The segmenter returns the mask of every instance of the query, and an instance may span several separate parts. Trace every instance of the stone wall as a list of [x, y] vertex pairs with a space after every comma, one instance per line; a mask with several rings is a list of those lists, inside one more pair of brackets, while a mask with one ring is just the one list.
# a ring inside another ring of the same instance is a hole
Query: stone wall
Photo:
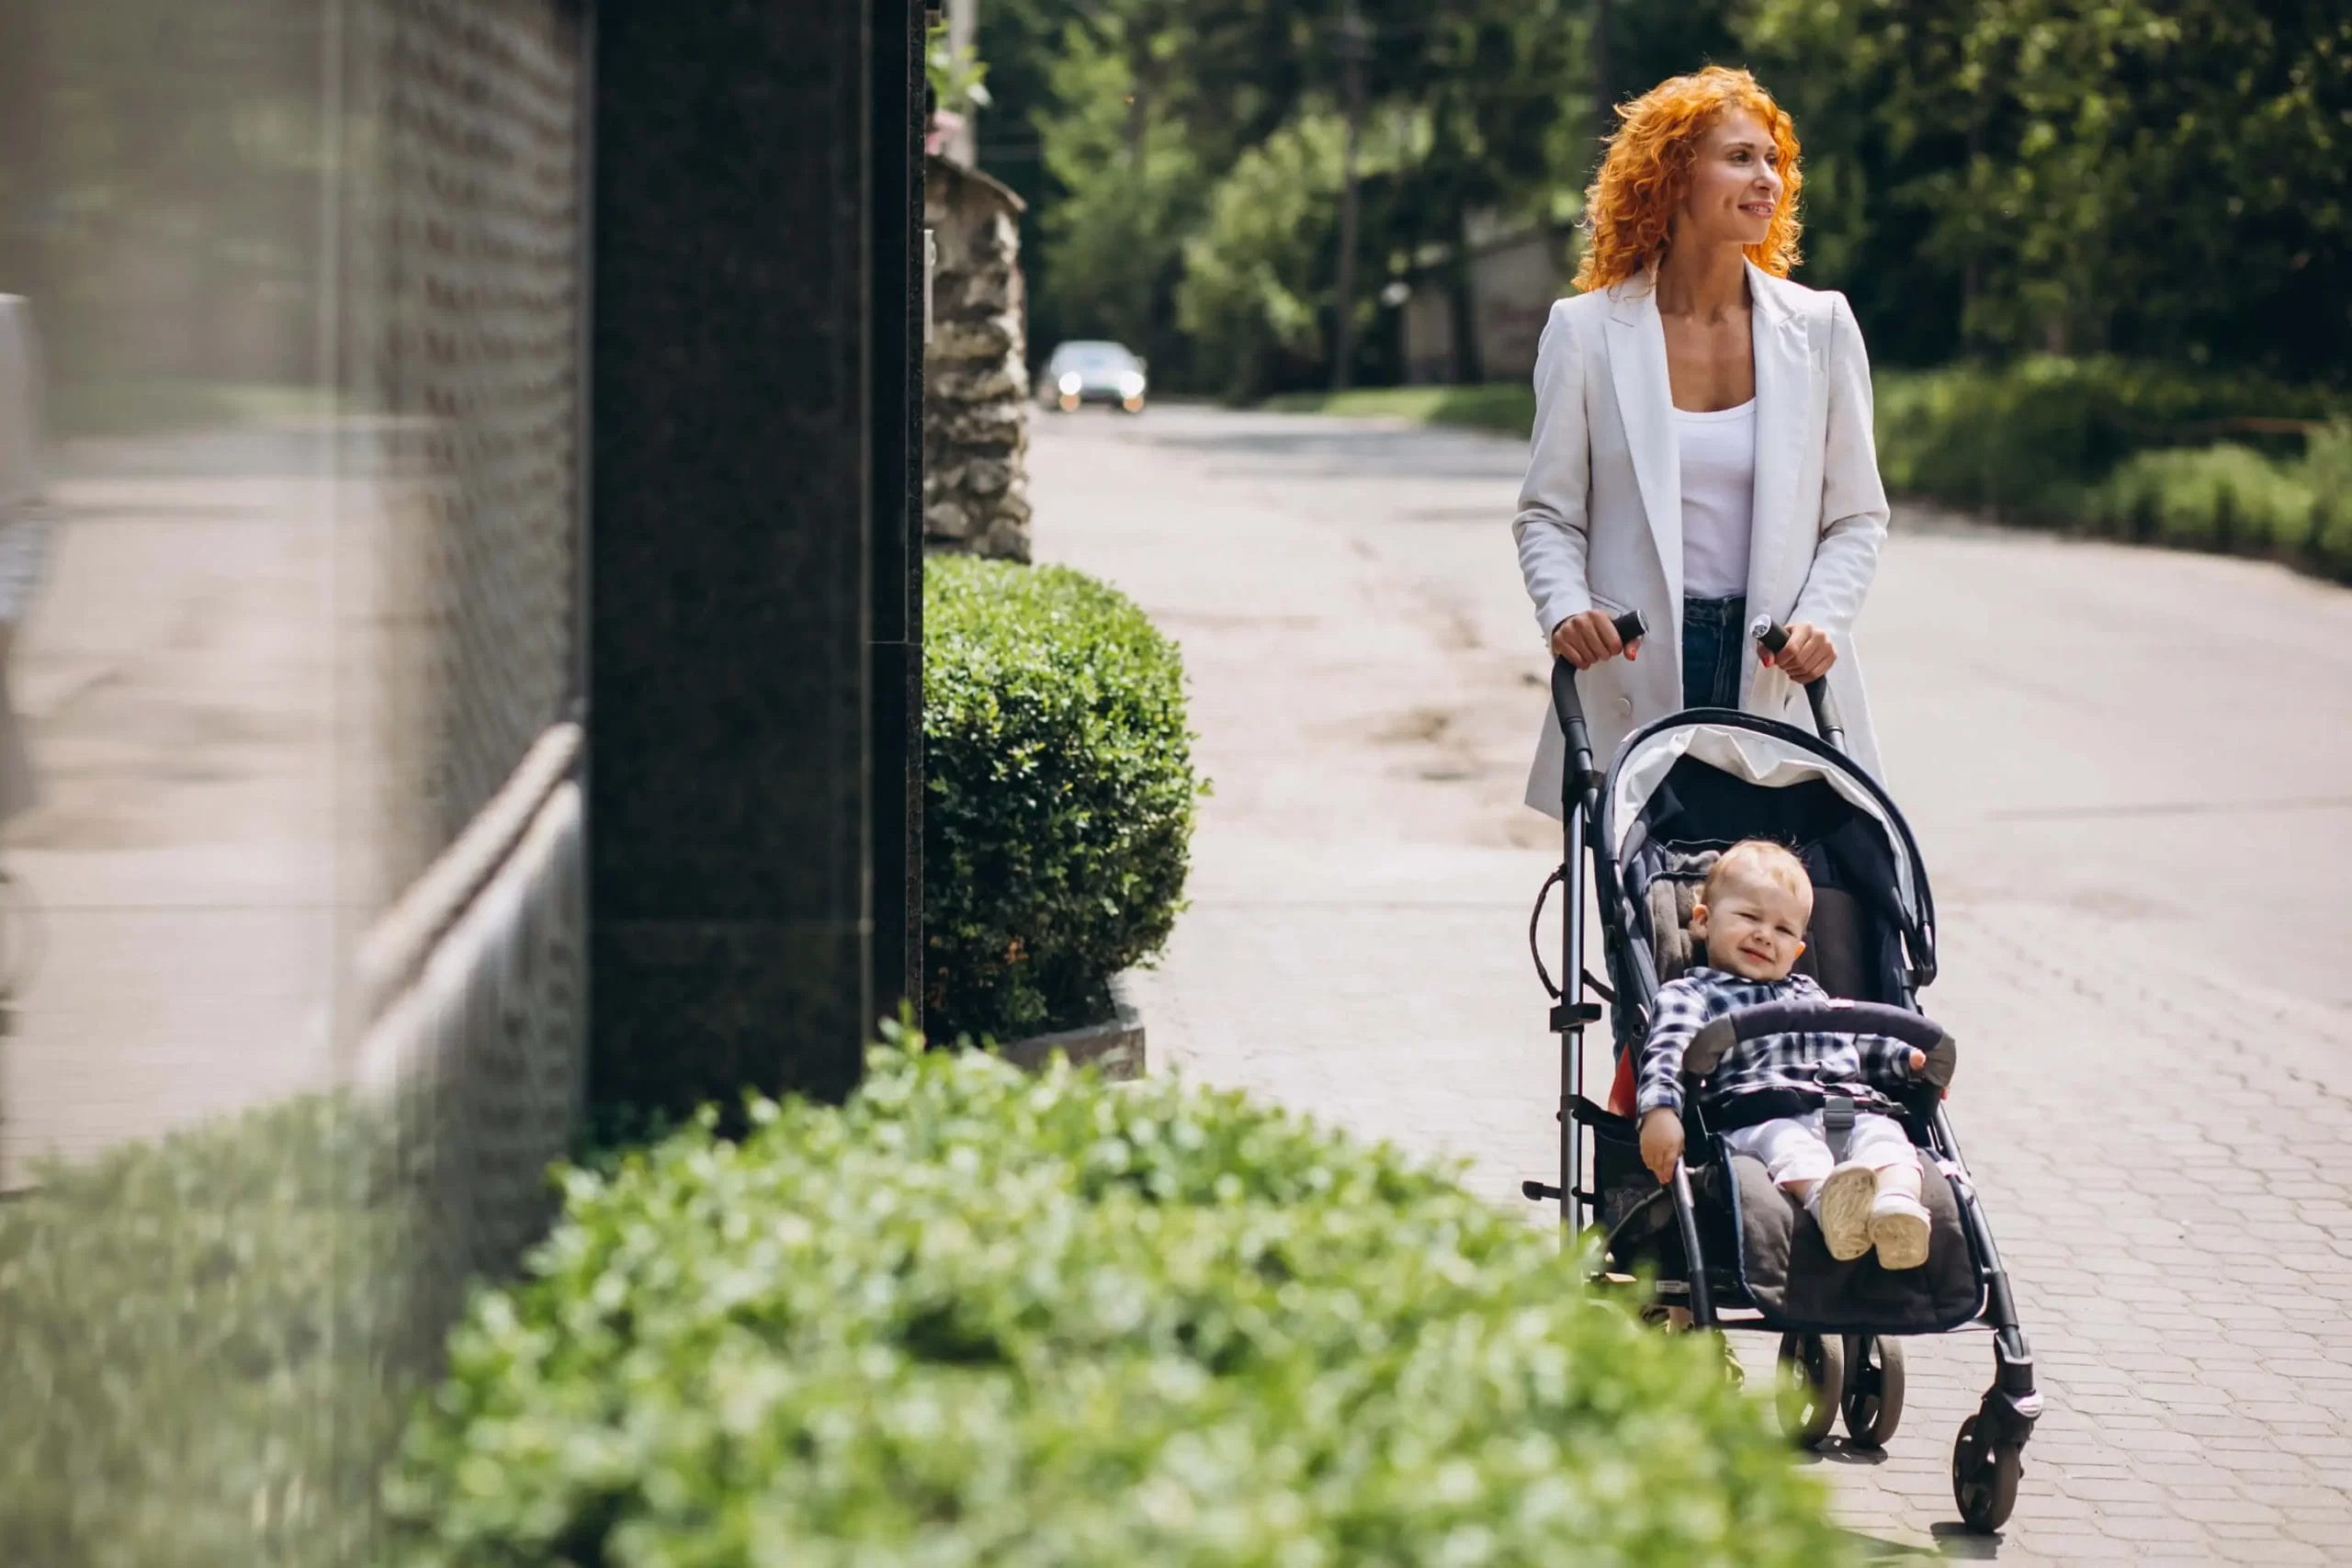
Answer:
[[933, 156], [926, 159], [924, 220], [933, 232], [937, 250], [933, 284], [933, 329], [925, 357], [923, 482], [926, 548], [1026, 561], [1030, 557], [1030, 511], [1025, 468], [1029, 381], [1025, 362], [1025, 299], [1019, 263], [1020, 197], [987, 175]]

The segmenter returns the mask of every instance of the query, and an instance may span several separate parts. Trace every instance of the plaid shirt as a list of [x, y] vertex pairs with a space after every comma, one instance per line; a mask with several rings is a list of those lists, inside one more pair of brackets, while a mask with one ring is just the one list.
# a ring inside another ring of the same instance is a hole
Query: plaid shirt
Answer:
[[[1829, 1090], [1850, 1095], [1864, 1106], [1887, 1103], [1877, 1086], [1901, 1087], [1910, 1082], [1909, 1046], [1889, 1036], [1787, 1032], [1764, 1036], [1733, 1046], [1703, 1086], [1705, 1103], [1713, 1109], [1736, 1095], [1766, 1090], [1791, 1091], [1815, 1101]], [[1702, 964], [1660, 988], [1637, 1066], [1637, 1115], [1657, 1108], [1682, 1109], [1681, 1066], [1690, 1041], [1707, 1022], [1736, 1010], [1776, 1001], [1821, 1001], [1830, 999], [1815, 980], [1797, 974], [1779, 982], [1753, 981]]]

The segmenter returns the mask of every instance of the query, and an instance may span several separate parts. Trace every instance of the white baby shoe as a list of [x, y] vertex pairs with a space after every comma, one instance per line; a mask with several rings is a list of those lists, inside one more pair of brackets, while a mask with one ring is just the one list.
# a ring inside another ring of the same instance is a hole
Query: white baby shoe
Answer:
[[1813, 1204], [1816, 1220], [1831, 1257], [1839, 1261], [1850, 1261], [1868, 1252], [1873, 1244], [1872, 1225], [1878, 1196], [1878, 1174], [1873, 1168], [1849, 1161], [1836, 1168], [1815, 1190]]
[[1870, 1211], [1867, 1224], [1869, 1245], [1876, 1249], [1881, 1267], [1892, 1270], [1914, 1269], [1923, 1264], [1928, 1256], [1930, 1238], [1929, 1215], [1917, 1196], [1896, 1190], [1881, 1190]]

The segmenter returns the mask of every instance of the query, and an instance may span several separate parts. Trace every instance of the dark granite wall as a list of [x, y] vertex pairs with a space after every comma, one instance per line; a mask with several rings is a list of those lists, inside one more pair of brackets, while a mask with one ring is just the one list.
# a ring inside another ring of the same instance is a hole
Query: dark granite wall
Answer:
[[909, 463], [880, 449], [907, 442], [912, 388], [903, 371], [912, 120], [904, 105], [913, 8], [846, 0], [607, 0], [596, 6], [591, 634], [592, 1094], [597, 1101], [684, 1105], [753, 1085], [839, 1094], [854, 1080], [861, 1046], [906, 973], [876, 949], [908, 948], [909, 820], [919, 806], [919, 764], [907, 761], [917, 553], [907, 551]]
[[[871, 530], [875, 715], [872, 832], [875, 894], [874, 993], [886, 1012], [904, 999], [921, 1003], [922, 964], [922, 769], [921, 696], [922, 525], [923, 312], [922, 127], [926, 111], [922, 49], [924, 6], [885, 0], [875, 12], [874, 146], [893, 151], [875, 160], [874, 267], [877, 431], [896, 417], [898, 439], [874, 442], [876, 495], [895, 497], [898, 525]], [[900, 135], [909, 156], [895, 155]]]

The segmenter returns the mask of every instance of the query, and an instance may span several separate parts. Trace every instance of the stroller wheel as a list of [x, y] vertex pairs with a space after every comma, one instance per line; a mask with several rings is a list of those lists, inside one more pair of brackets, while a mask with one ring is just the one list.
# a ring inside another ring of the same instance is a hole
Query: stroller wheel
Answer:
[[1847, 1430], [1856, 1446], [1874, 1450], [1884, 1447], [1896, 1432], [1903, 1410], [1905, 1388], [1905, 1362], [1900, 1340], [1871, 1336], [1849, 1336], [1845, 1342], [1845, 1381], [1841, 1406]]
[[1952, 1481], [1955, 1500], [1966, 1527], [1978, 1534], [1996, 1531], [2007, 1521], [2013, 1509], [2022, 1468], [2021, 1454], [2012, 1446], [1989, 1446], [1980, 1441], [1979, 1417], [1972, 1416], [1964, 1421], [1955, 1442], [1952, 1460]]
[[1843, 1343], [1837, 1337], [1794, 1334], [1782, 1336], [1779, 1354], [1780, 1377], [1775, 1407], [1784, 1432], [1803, 1447], [1815, 1446], [1826, 1436], [1836, 1417], [1844, 1384]]

